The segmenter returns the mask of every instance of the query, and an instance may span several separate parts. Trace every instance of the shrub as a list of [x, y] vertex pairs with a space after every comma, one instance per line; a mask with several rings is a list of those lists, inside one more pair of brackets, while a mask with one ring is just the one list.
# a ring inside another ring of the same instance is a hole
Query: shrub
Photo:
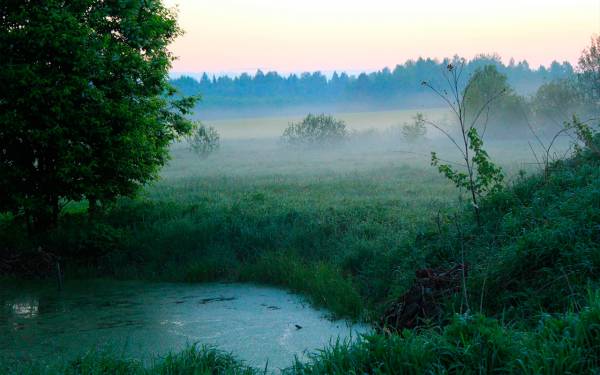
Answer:
[[414, 143], [423, 140], [427, 132], [424, 115], [421, 113], [417, 113], [413, 118], [413, 122], [404, 124], [401, 129], [402, 136], [404, 140], [410, 143]]
[[295, 123], [290, 123], [284, 132], [282, 137], [285, 142], [292, 145], [329, 145], [339, 143], [347, 138], [349, 133], [344, 121], [338, 120], [332, 116], [323, 114], [318, 115], [309, 114], [301, 122]]
[[220, 148], [220, 136], [214, 127], [208, 126], [200, 122], [197, 122], [193, 131], [190, 136], [187, 137], [189, 148], [200, 157], [204, 158], [216, 151]]

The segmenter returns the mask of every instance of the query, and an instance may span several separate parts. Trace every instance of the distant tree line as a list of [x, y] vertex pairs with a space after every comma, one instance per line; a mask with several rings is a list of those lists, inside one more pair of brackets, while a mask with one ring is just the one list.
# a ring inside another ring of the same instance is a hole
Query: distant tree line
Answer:
[[[430, 93], [422, 87], [421, 81], [441, 76], [440, 72], [450, 63], [460, 58], [442, 60], [428, 59], [409, 60], [393, 69], [385, 68], [379, 71], [354, 75], [335, 72], [330, 78], [320, 72], [284, 75], [274, 72], [265, 73], [259, 69], [253, 76], [245, 73], [234, 77], [224, 75], [217, 77], [204, 73], [199, 80], [186, 75], [170, 81], [183, 95], [194, 95], [201, 94], [203, 98], [202, 107], [206, 109], [214, 107], [229, 108], [249, 106], [265, 106], [350, 103], [360, 103], [364, 105], [383, 106], [402, 104], [402, 101], [417, 97], [420, 104], [427, 104], [427, 97]], [[491, 65], [496, 67], [498, 72], [507, 77], [507, 82], [520, 94], [529, 94], [535, 92], [543, 83], [566, 79], [574, 75], [574, 67], [568, 62], [559, 63], [555, 61], [548, 67], [531, 68], [527, 61], [516, 62], [512, 60], [507, 64], [503, 64], [498, 55], [480, 55], [466, 63], [464, 73], [468, 75], [473, 74], [480, 68]]]

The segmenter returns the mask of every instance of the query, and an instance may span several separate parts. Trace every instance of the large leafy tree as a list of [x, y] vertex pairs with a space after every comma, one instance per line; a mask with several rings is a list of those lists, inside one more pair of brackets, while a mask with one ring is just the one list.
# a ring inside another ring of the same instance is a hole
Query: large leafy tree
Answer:
[[166, 47], [180, 33], [174, 13], [157, 0], [38, 0], [3, 0], [0, 7], [0, 211], [8, 211], [25, 218], [32, 230], [44, 229], [55, 224], [62, 205], [66, 201], [88, 199], [94, 208], [97, 202], [109, 201], [120, 195], [131, 195], [141, 185], [153, 178], [168, 158], [168, 145], [176, 138], [190, 131], [192, 125], [185, 117], [193, 106], [195, 98], [173, 99], [174, 91], [168, 87], [167, 74], [173, 57]]
[[468, 94], [465, 98], [465, 110], [473, 116], [480, 108], [485, 108], [479, 117], [476, 125], [481, 133], [490, 132], [495, 136], [506, 135], [516, 132], [519, 127], [523, 130], [525, 123], [525, 111], [527, 107], [525, 103], [524, 98], [516, 94], [513, 88], [509, 85], [507, 76], [499, 71], [495, 65], [486, 65], [477, 69], [474, 73], [469, 82]]

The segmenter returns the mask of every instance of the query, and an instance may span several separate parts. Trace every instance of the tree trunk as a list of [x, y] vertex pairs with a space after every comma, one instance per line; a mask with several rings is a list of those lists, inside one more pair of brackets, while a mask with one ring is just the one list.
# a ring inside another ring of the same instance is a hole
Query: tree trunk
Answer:
[[31, 218], [31, 225], [28, 226], [29, 234], [40, 234], [56, 227], [58, 221], [58, 217], [60, 212], [59, 197], [53, 195], [45, 198], [40, 205], [30, 212]]

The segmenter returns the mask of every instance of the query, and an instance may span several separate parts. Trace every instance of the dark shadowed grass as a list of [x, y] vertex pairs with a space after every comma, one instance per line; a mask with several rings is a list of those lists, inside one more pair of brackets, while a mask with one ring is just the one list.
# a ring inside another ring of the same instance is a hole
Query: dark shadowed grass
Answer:
[[54, 359], [47, 363], [2, 362], [0, 357], [0, 372], [9, 374], [30, 375], [136, 375], [182, 375], [186, 374], [195, 375], [246, 375], [261, 374], [265, 372], [249, 367], [230, 354], [208, 346], [192, 346], [177, 353], [172, 353], [160, 358], [156, 358], [148, 364], [143, 363], [135, 359], [123, 358], [111, 352], [91, 352], [68, 361], [62, 361], [58, 359]]
[[600, 360], [598, 353], [600, 346], [600, 295], [592, 294], [585, 303], [589, 305], [577, 314], [571, 313], [556, 316], [544, 315], [532, 330], [520, 331], [501, 324], [498, 320], [487, 318], [481, 315], [456, 315], [448, 325], [440, 330], [424, 330], [417, 333], [406, 331], [401, 335], [384, 336], [380, 335], [367, 336], [355, 344], [337, 343], [315, 354], [308, 363], [297, 363], [286, 372], [292, 374], [457, 374], [594, 374], [600, 370]]

